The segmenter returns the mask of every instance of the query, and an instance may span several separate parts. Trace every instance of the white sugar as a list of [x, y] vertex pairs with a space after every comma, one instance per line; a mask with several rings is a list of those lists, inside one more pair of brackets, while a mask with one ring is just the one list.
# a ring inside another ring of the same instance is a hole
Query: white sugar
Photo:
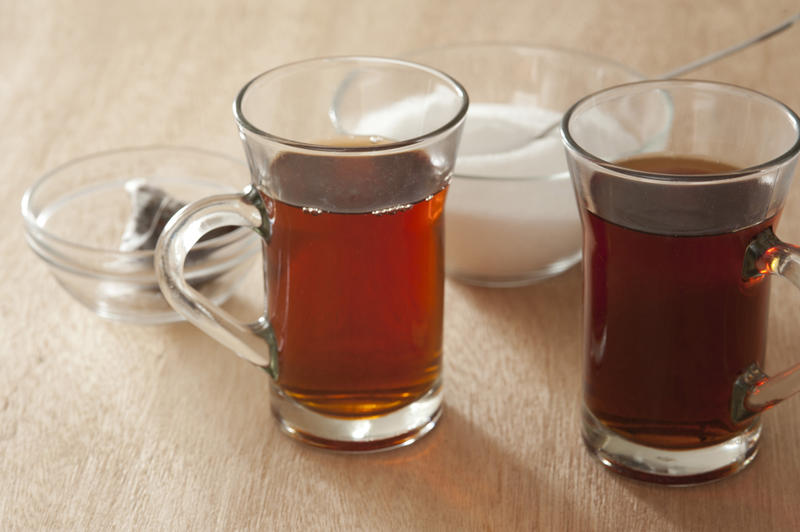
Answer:
[[508, 178], [529, 178], [533, 176], [548, 176], [567, 171], [562, 143], [558, 135], [558, 128], [554, 128], [544, 138], [533, 140], [539, 133], [559, 120], [560, 114], [553, 111], [534, 107], [479, 103], [470, 108], [462, 137], [456, 168], [456, 174]]
[[[568, 176], [564, 150], [556, 128], [545, 138], [533, 139], [543, 130], [559, 119], [561, 113], [536, 107], [477, 103], [469, 110], [455, 171], [446, 206], [446, 262], [448, 270], [461, 277], [488, 280], [495, 278], [507, 279], [543, 276], [558, 262], [563, 267], [577, 260], [580, 246], [581, 228], [573, 192]], [[471, 179], [465, 176], [480, 176], [485, 179]]]

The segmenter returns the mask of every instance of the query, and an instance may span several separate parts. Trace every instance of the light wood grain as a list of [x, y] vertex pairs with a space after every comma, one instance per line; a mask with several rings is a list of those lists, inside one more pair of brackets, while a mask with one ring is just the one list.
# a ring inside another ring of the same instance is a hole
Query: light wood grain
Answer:
[[[333, 454], [303, 447], [280, 434], [269, 412], [266, 377], [187, 324], [145, 327], [102, 321], [70, 299], [25, 244], [18, 207], [23, 190], [43, 171], [76, 156], [115, 147], [159, 143], [194, 145], [242, 156], [229, 105], [242, 83], [267, 68], [310, 56], [350, 53], [394, 55], [439, 44], [473, 41], [508, 41], [566, 46], [609, 56], [651, 75], [662, 72], [769, 27], [799, 8], [795, 0], [668, 0], [656, 3], [629, 0], [435, 1], [142, 1], [138, 2], [6, 0], [0, 3], [0, 228], [0, 458], [0, 529], [279, 530], [798, 530], [800, 519], [800, 399], [768, 412], [761, 455], [747, 471], [727, 481], [690, 489], [666, 489], [625, 480], [603, 470], [583, 450], [578, 431], [580, 388], [580, 273], [577, 269], [532, 287], [509, 290], [478, 289], [448, 281], [446, 289], [446, 412], [438, 429], [417, 444], [401, 451], [361, 456]], [[729, 81], [765, 92], [800, 110], [800, 29], [793, 29], [769, 42], [697, 72], [694, 76]], [[769, 336], [769, 369], [778, 369], [798, 359], [800, 293], [776, 282]], [[256, 271], [228, 307], [237, 314], [252, 317], [259, 305]], [[800, 193], [794, 185], [779, 234], [800, 242]]]

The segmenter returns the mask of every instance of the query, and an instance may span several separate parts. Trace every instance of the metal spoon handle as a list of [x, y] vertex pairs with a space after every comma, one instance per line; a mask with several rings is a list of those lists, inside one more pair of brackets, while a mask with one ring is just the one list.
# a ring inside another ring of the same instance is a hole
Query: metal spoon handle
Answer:
[[676, 77], [737, 52], [752, 45], [768, 39], [777, 34], [787, 29], [800, 20], [800, 13], [798, 13], [776, 26], [768, 30], [749, 39], [728, 48], [716, 52], [661, 75], [657, 79], [667, 79]]
[[[778, 25], [742, 42], [699, 59], [656, 77], [653, 79], [666, 79], [673, 78], [730, 55], [759, 42], [766, 40], [779, 33], [787, 29], [800, 20], [800, 14], [799, 12]], [[558, 127], [561, 122], [561, 118], [546, 127], [531, 139], [531, 141], [537, 140], [546, 136]]]

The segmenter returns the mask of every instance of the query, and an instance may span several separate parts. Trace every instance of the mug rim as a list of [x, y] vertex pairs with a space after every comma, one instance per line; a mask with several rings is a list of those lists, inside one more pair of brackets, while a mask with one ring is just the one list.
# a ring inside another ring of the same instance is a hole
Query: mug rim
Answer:
[[[583, 158], [596, 165], [622, 175], [627, 178], [649, 182], [656, 181], [662, 184], [677, 183], [683, 186], [690, 185], [706, 185], [721, 181], [728, 181], [751, 178], [768, 169], [785, 165], [800, 153], [800, 117], [787, 105], [773, 97], [762, 92], [725, 82], [691, 79], [668, 80], [646, 80], [623, 84], [601, 90], [583, 97], [572, 105], [564, 115], [560, 128], [562, 140], [566, 148], [579, 154]], [[696, 175], [690, 180], [685, 179], [685, 175], [655, 172], [629, 168], [601, 158], [583, 148], [572, 136], [569, 131], [570, 121], [574, 114], [596, 99], [607, 98], [618, 92], [667, 90], [673, 87], [688, 88], [693, 87], [716, 91], [726, 90], [740, 95], [753, 97], [781, 109], [794, 126], [795, 141], [787, 150], [775, 157], [759, 164], [735, 170]]]
[[[469, 104], [469, 96], [463, 85], [451, 76], [437, 69], [411, 61], [387, 57], [364, 55], [339, 55], [315, 57], [283, 64], [262, 72], [251, 79], [240, 89], [233, 103], [233, 114], [238, 125], [248, 132], [276, 143], [294, 148], [324, 153], [359, 154], [390, 151], [414, 146], [453, 130], [465, 119]], [[315, 64], [336, 63], [346, 62], [402, 66], [413, 70], [424, 71], [448, 85], [460, 99], [461, 103], [456, 114], [442, 125], [421, 135], [406, 139], [365, 146], [341, 146], [318, 144], [291, 139], [270, 133], [260, 128], [247, 119], [242, 109], [243, 98], [255, 83], [267, 77], [293, 69], [305, 68]]]

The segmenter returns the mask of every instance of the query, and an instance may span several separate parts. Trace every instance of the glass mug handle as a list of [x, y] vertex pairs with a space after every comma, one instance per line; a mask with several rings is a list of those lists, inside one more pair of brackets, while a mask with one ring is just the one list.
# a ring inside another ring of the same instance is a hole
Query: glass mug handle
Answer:
[[[773, 406], [800, 391], [800, 363], [782, 372], [770, 377], [754, 362], [735, 382], [732, 396], [731, 413], [733, 420], [738, 423]], [[743, 276], [744, 280], [755, 279], [772, 274], [781, 276], [800, 288], [800, 247], [785, 243], [776, 237], [772, 229], [767, 229], [758, 235], [749, 245], [746, 251], [743, 268]]]
[[[184, 262], [190, 250], [203, 235], [217, 228], [233, 226], [244, 226], [255, 230], [265, 241], [270, 242], [271, 224], [261, 197], [253, 186], [248, 186], [243, 193], [212, 196], [189, 204], [176, 214], [168, 223], [157, 244], [155, 254], [155, 269], [162, 293], [171, 306], [195, 325], [242, 358], [262, 368], [274, 378], [278, 376], [278, 352], [275, 337], [266, 316], [262, 316], [256, 321], [249, 324], [241, 322], [191, 287], [184, 277]], [[264, 343], [268, 346], [268, 358], [264, 354]]]

